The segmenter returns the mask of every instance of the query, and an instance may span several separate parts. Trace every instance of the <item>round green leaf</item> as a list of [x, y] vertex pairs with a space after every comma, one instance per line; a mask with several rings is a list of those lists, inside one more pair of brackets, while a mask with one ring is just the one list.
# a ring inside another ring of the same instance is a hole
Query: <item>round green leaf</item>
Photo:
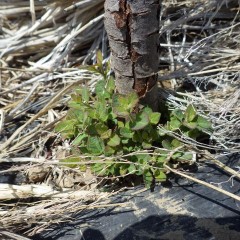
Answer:
[[102, 133], [101, 133], [100, 137], [103, 139], [107, 139], [111, 137], [112, 131], [113, 130], [109, 129], [108, 130]]
[[171, 142], [167, 140], [163, 140], [162, 143], [163, 148], [171, 150], [173, 147], [171, 143], [169, 143]]
[[148, 142], [142, 142], [142, 145], [143, 149], [148, 149], [152, 148], [152, 144]]
[[147, 114], [143, 112], [142, 113], [138, 113], [136, 116], [136, 118], [133, 123], [132, 130], [136, 131], [139, 130], [143, 129], [145, 127], [149, 124], [149, 118]]
[[174, 147], [178, 147], [182, 145], [182, 144], [179, 140], [175, 139], [173, 139], [171, 143], [172, 146]]
[[176, 160], [180, 161], [191, 161], [193, 158], [193, 154], [189, 152], [184, 153], [181, 157], [180, 157]]
[[107, 144], [112, 147], [118, 146], [120, 144], [120, 140], [121, 140], [117, 134], [114, 134], [113, 137], [111, 137]]
[[106, 166], [105, 164], [93, 164], [92, 166], [91, 164], [91, 169], [95, 174], [99, 176], [103, 176], [105, 175], [107, 171]]
[[197, 124], [200, 129], [207, 130], [211, 130], [212, 126], [211, 122], [209, 121], [205, 118], [201, 116], [198, 116], [197, 120]]
[[157, 112], [154, 112], [149, 114], [150, 123], [155, 125], [156, 123], [157, 125], [160, 119], [161, 114]]
[[162, 182], [166, 181], [167, 176], [166, 175], [164, 172], [158, 169], [156, 170], [155, 170], [154, 174], [155, 180], [156, 178], [156, 181]]
[[130, 113], [127, 108], [127, 102], [124, 97], [123, 95], [118, 94], [114, 94], [112, 100], [112, 107], [113, 111], [117, 116], [122, 117], [126, 117], [130, 115]]
[[113, 110], [118, 116], [123, 117], [129, 116], [130, 112], [132, 112], [133, 108], [137, 105], [138, 101], [139, 101], [138, 96], [135, 92], [131, 92], [131, 93], [127, 95], [117, 94], [117, 93], [113, 95], [112, 104]]
[[135, 164], [130, 164], [128, 168], [128, 172], [130, 173], [134, 173], [136, 171], [136, 167]]
[[175, 118], [171, 117], [171, 121], [169, 122], [170, 130], [174, 131], [175, 130], [179, 129], [179, 128], [182, 124], [178, 119], [174, 117]]
[[108, 145], [104, 147], [106, 148], [105, 149], [104, 152], [106, 156], [110, 156], [114, 154], [115, 153], [115, 149], [111, 147]]
[[126, 138], [132, 138], [134, 133], [129, 129], [124, 127], [120, 128], [120, 132], [119, 130], [120, 135]]
[[89, 136], [88, 138], [87, 145], [87, 149], [89, 152], [90, 153], [94, 155], [99, 155], [103, 153], [104, 149], [104, 143], [102, 139], [96, 136]]
[[55, 127], [55, 131], [61, 133], [61, 134], [63, 137], [72, 138], [75, 134], [75, 127], [77, 123], [75, 119], [71, 120], [64, 120], [58, 123]]
[[172, 115], [176, 117], [179, 121], [182, 121], [184, 117], [184, 115], [180, 109], [175, 109], [172, 113]]

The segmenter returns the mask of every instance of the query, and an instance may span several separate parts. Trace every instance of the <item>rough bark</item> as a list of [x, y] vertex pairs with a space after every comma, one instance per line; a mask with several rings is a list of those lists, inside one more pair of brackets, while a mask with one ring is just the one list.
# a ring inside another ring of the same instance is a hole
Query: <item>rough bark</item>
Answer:
[[159, 23], [160, 5], [159, 0], [105, 0], [105, 26], [108, 36], [111, 49], [111, 64], [116, 76], [116, 87], [118, 92], [122, 94], [127, 94], [132, 91], [136, 91], [143, 103], [148, 105], [156, 111], [157, 105], [157, 83], [158, 61], [159, 57], [158, 53], [159, 43]]

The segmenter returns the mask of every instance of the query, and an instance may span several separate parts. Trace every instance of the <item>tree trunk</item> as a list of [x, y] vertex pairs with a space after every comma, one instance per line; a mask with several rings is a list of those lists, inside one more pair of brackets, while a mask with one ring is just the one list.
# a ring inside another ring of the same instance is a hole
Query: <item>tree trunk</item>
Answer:
[[159, 56], [158, 52], [159, 46], [159, 23], [160, 5], [159, 0], [105, 0], [105, 26], [108, 36], [111, 49], [111, 64], [116, 76], [116, 87], [118, 92], [122, 94], [127, 94], [133, 91], [137, 92], [142, 104], [150, 106], [155, 112], [158, 108], [157, 74], [158, 70]]

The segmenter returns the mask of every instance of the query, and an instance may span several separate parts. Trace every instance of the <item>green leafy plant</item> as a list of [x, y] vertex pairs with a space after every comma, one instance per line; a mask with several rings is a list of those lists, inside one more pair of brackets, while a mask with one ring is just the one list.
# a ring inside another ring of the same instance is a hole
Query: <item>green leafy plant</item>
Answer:
[[173, 110], [170, 114], [170, 120], [167, 122], [162, 130], [160, 128], [160, 134], [161, 136], [165, 136], [164, 142], [163, 144], [166, 148], [171, 149], [175, 147], [179, 147], [180, 141], [168, 135], [165, 130], [166, 130], [177, 133], [180, 135], [186, 136], [194, 140], [196, 140], [200, 137], [202, 136], [211, 134], [212, 130], [212, 126], [210, 122], [204, 117], [198, 114], [195, 108], [191, 103], [186, 109], [185, 112], [180, 111], [182, 110], [177, 109]]
[[[128, 174], [134, 174], [143, 176], [144, 182], [148, 188], [156, 181], [166, 181], [166, 171], [163, 164], [169, 164], [173, 161], [177, 162], [182, 161], [190, 161], [192, 158], [192, 154], [185, 151], [175, 150], [182, 146], [182, 142], [172, 136], [167, 134], [168, 131], [182, 133], [194, 139], [201, 135], [205, 131], [211, 130], [211, 124], [204, 118], [198, 115], [193, 105], [189, 105], [184, 113], [178, 109], [171, 112], [169, 121], [163, 127], [166, 131], [157, 128], [161, 115], [159, 112], [154, 112], [148, 107], [139, 106], [137, 93], [133, 92], [128, 95], [122, 95], [115, 92], [115, 88], [114, 79], [106, 75], [100, 59], [97, 68], [103, 76], [102, 80], [97, 82], [94, 93], [91, 93], [86, 86], [76, 90], [68, 104], [69, 108], [65, 119], [60, 122], [56, 125], [55, 130], [61, 134], [63, 138], [71, 139], [72, 151], [76, 156], [70, 158], [71, 165], [75, 167], [74, 162], [82, 159], [76, 155], [86, 155], [88, 160], [95, 160], [91, 165], [93, 173], [103, 176], [124, 176]], [[100, 161], [98, 162], [99, 156], [111, 157], [116, 156], [116, 159], [120, 157], [123, 161], [114, 161], [108, 162]], [[169, 159], [169, 152], [173, 152], [172, 156]]]

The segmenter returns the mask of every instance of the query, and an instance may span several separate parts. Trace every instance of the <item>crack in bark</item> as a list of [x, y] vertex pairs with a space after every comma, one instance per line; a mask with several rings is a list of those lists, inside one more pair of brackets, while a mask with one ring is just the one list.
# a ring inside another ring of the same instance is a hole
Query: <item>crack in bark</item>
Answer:
[[[127, 0], [125, 0], [125, 10], [127, 15], [126, 24], [127, 29], [126, 36], [126, 41], [128, 49], [128, 50], [132, 64], [132, 73], [134, 81], [133, 89], [135, 89], [135, 85], [137, 80], [136, 78], [135, 67], [135, 63], [137, 60], [139, 56], [139, 54], [133, 49], [132, 45], [131, 26], [130, 26], [132, 22], [132, 12], [130, 7], [128, 3], [127, 5]], [[138, 94], [138, 91], [137, 92]]]
[[126, 27], [126, 42], [130, 58], [133, 63], [132, 69], [133, 76], [135, 75], [134, 64], [136, 62], [138, 54], [135, 52], [132, 46], [131, 30], [132, 14], [130, 6], [127, 2], [127, 0], [120, 0], [119, 3], [119, 12], [115, 12], [114, 14], [113, 12], [116, 23], [116, 25], [119, 29], [120, 28]]
[[136, 91], [141, 99], [151, 95], [150, 91], [157, 84], [158, 59], [157, 53], [158, 51], [158, 42], [157, 37], [159, 30], [159, 23], [160, 7], [159, 0], [153, 1], [151, 3], [147, 3], [143, 0], [136, 1], [124, 0], [106, 0], [105, 4], [106, 14], [105, 22], [111, 48], [112, 52], [112, 62], [116, 75], [116, 84], [119, 92], [125, 94], [132, 91]]
[[[137, 92], [140, 98], [143, 98], [146, 94], [156, 83], [156, 78], [152, 76], [145, 78], [138, 78], [136, 77], [135, 68], [135, 64], [137, 60], [141, 55], [135, 51], [132, 45], [131, 28], [132, 18], [133, 14], [130, 6], [127, 2], [127, 0], [120, 0], [119, 3], [119, 12], [113, 12], [116, 25], [118, 28], [122, 28], [126, 27], [126, 42], [128, 50], [129, 55], [132, 63], [132, 74], [134, 81], [133, 89]], [[135, 15], [147, 14], [148, 12], [149, 11], [144, 11], [137, 14]]]
[[118, 12], [114, 12], [112, 13], [114, 16], [115, 21], [117, 28], [119, 28], [120, 29], [125, 27], [127, 23], [126, 5], [126, 1], [128, 0], [119, 0], [119, 10]]

